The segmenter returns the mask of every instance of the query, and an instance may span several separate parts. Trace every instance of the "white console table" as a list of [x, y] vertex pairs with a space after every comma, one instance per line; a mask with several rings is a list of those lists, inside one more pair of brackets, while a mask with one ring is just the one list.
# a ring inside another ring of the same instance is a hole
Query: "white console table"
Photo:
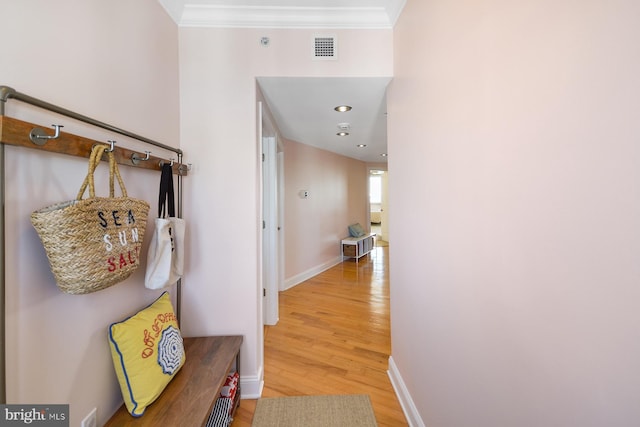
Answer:
[[357, 262], [363, 256], [372, 251], [375, 246], [375, 233], [370, 233], [360, 237], [347, 237], [341, 240], [341, 255], [343, 260], [346, 258], [355, 258]]

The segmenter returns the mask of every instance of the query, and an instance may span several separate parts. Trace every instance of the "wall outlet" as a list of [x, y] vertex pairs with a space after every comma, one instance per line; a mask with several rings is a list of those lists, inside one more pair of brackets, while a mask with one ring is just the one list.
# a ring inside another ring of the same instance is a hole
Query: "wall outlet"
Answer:
[[93, 410], [83, 419], [81, 423], [81, 427], [97, 427], [97, 408], [93, 408]]

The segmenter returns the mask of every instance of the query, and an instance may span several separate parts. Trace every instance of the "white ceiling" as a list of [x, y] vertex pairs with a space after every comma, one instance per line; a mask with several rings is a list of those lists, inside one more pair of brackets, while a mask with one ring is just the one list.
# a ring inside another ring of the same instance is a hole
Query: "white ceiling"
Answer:
[[[280, 131], [285, 138], [367, 162], [386, 162], [386, 158], [380, 155], [387, 152], [386, 99], [386, 88], [391, 78], [313, 78], [263, 77], [258, 79], [259, 84]], [[335, 135], [340, 131], [338, 124], [349, 123], [348, 137]], [[335, 111], [334, 107], [344, 104], [351, 106], [351, 111], [341, 113]], [[363, 148], [357, 147], [358, 144], [365, 144]]]
[[[386, 88], [391, 78], [304, 78], [266, 77], [257, 79], [278, 127], [285, 138], [367, 162], [386, 162], [386, 158], [380, 155], [386, 152]], [[255, 28], [384, 29], [392, 28], [407, 0], [158, 0], [180, 27]], [[341, 137], [336, 135], [340, 123], [350, 123], [349, 136]], [[350, 105], [354, 108], [348, 113], [338, 113], [332, 108], [342, 104]], [[366, 144], [365, 148], [358, 148], [357, 144]]]

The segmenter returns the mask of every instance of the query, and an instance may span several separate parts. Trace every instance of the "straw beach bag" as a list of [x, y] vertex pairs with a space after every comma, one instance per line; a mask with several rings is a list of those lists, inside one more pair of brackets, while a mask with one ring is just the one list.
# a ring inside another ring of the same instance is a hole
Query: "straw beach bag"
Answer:
[[[110, 146], [99, 144], [93, 147], [89, 161], [88, 172], [75, 200], [67, 201], [32, 212], [31, 221], [42, 242], [58, 286], [64, 292], [71, 294], [85, 294], [107, 288], [129, 277], [139, 267], [139, 258], [146, 227], [149, 204], [145, 201], [127, 197], [127, 193], [112, 152], [107, 151]], [[109, 162], [109, 197], [95, 197], [94, 172], [106, 151]], [[114, 175], [117, 179], [122, 193], [121, 197], [114, 197]], [[82, 198], [88, 186], [89, 198]]]

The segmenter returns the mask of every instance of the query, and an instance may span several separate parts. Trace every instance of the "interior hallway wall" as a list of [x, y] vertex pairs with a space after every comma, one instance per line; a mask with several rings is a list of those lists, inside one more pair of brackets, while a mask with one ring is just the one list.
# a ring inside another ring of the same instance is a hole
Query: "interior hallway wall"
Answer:
[[[359, 223], [367, 229], [367, 170], [366, 163], [330, 152], [289, 140], [284, 140], [285, 212], [285, 287], [289, 288], [340, 262], [340, 240], [348, 235], [348, 224]], [[301, 197], [299, 193], [304, 190], [309, 192], [308, 198]]]
[[510, 2], [499, 0], [429, 1], [409, 0], [394, 30], [395, 76], [389, 91], [389, 161], [393, 240], [390, 250], [392, 343], [393, 358], [425, 426], [534, 427], [544, 426], [588, 427], [640, 425], [640, 328], [640, 166], [640, 78], [640, 2], [623, 0], [555, 1], [545, 0]]
[[[258, 148], [256, 124], [256, 77], [264, 76], [283, 77], [379, 77], [392, 75], [392, 30], [344, 30], [330, 31], [340, 39], [340, 52], [338, 61], [314, 61], [311, 56], [312, 38], [317, 30], [233, 29], [209, 28], [180, 28], [180, 45], [181, 143], [186, 155], [198, 158], [191, 173], [193, 185], [185, 189], [185, 203], [193, 213], [192, 221], [199, 227], [188, 244], [188, 250], [192, 257], [187, 266], [189, 285], [184, 287], [184, 297], [183, 330], [187, 335], [200, 335], [234, 333], [245, 336], [242, 350], [243, 396], [258, 396], [262, 379], [262, 336], [261, 277], [260, 158]], [[260, 39], [264, 36], [271, 38], [269, 47], [261, 46]]]
[[[144, 269], [147, 244], [143, 246], [142, 266], [131, 278], [108, 289], [86, 295], [69, 295], [58, 291], [41, 243], [29, 220], [32, 211], [59, 202], [74, 199], [87, 172], [87, 159], [15, 147], [6, 147], [5, 177], [6, 181], [6, 279], [7, 403], [34, 404], [70, 404], [70, 426], [76, 426], [93, 408], [97, 408], [99, 426], [123, 403], [108, 344], [107, 329], [111, 323], [126, 318], [155, 299], [161, 293], [144, 289]], [[0, 83], [21, 92], [175, 147], [179, 147], [178, 29], [156, 0], [126, 1], [27, 0], [23, 1], [0, 0], [2, 52], [0, 56]], [[44, 129], [53, 123], [64, 125], [63, 131], [103, 141], [114, 138], [121, 146], [137, 150], [152, 150], [155, 156], [169, 158], [171, 153], [26, 105], [14, 100], [8, 100], [5, 115], [40, 124]], [[125, 167], [119, 167], [129, 195], [147, 200], [152, 207], [150, 216], [155, 215], [160, 173]], [[99, 169], [96, 184], [97, 195], [107, 196], [104, 169]]]

